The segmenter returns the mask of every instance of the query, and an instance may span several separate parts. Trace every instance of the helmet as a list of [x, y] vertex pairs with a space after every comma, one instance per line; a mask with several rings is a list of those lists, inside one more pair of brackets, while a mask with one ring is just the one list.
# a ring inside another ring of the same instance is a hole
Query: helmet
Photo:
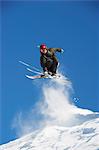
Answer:
[[40, 49], [46, 49], [47, 48], [45, 44], [41, 44], [40, 47]]

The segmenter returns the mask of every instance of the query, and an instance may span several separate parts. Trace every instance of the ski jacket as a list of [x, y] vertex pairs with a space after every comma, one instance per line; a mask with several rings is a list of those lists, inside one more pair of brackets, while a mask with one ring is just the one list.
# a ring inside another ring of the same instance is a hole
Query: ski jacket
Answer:
[[47, 66], [47, 62], [48, 62], [52, 63], [53, 61], [57, 63], [58, 63], [58, 61], [55, 55], [55, 52], [61, 52], [61, 48], [49, 48], [48, 47], [47, 52], [46, 54], [41, 53], [40, 62], [42, 68], [45, 69], [43, 68], [47, 67], [46, 64]]

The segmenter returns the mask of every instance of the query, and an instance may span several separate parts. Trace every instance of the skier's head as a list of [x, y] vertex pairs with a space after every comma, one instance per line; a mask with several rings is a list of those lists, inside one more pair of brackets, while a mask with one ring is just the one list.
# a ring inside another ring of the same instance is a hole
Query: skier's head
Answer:
[[40, 49], [46, 49], [48, 47], [44, 44], [41, 44], [40, 47]]
[[41, 44], [40, 47], [40, 52], [42, 53], [46, 53], [47, 51], [47, 46], [45, 44]]

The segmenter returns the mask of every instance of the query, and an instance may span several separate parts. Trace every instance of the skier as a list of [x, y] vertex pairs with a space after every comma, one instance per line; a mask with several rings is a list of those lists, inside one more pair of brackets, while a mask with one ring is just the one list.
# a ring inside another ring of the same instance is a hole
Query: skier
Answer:
[[40, 47], [40, 54], [41, 54], [40, 58], [40, 62], [42, 69], [43, 67], [44, 75], [46, 75], [50, 74], [51, 76], [55, 76], [56, 74], [58, 64], [58, 60], [56, 56], [55, 55], [56, 50], [58, 52], [63, 52], [63, 49], [59, 48], [46, 48], [48, 47], [44, 44], [41, 44]]

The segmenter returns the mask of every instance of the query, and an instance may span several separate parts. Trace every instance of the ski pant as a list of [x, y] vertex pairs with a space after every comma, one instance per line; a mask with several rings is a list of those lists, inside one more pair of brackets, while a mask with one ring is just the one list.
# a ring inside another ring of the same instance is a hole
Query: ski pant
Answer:
[[43, 58], [42, 55], [40, 59], [41, 61], [41, 65], [43, 69], [43, 71], [46, 71], [45, 67], [46, 68], [47, 68], [48, 71], [53, 73], [56, 74], [58, 63], [58, 61], [56, 57], [55, 56], [51, 59], [52, 58]]

